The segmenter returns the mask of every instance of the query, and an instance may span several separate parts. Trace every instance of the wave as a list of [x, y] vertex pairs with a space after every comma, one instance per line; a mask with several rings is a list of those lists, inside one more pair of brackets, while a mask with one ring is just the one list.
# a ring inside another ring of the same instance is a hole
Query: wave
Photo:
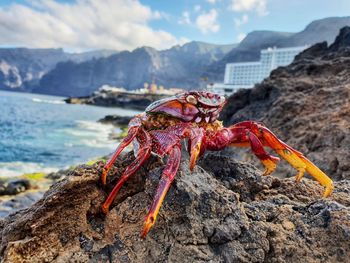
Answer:
[[3, 178], [14, 177], [20, 176], [26, 173], [38, 173], [36, 172], [48, 173], [55, 172], [59, 170], [59, 168], [55, 167], [47, 167], [40, 163], [28, 162], [0, 162], [0, 178], [3, 177]]
[[72, 141], [64, 143], [66, 147], [72, 147], [77, 145], [81, 145], [95, 148], [115, 148], [115, 142], [110, 138], [111, 134], [117, 134], [121, 132], [120, 128], [116, 128], [112, 125], [106, 124], [97, 123], [99, 122], [81, 120], [77, 120], [76, 123], [77, 125], [73, 128], [68, 128], [61, 130], [64, 134], [69, 134]]
[[33, 103], [34, 102], [41, 103], [58, 104], [64, 104], [66, 103], [62, 100], [52, 100], [42, 99], [36, 98], [32, 98]]

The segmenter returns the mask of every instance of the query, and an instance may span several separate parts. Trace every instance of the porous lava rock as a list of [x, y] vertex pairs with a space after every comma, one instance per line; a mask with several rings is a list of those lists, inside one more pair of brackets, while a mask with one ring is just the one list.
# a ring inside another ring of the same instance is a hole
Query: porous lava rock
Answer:
[[92, 166], [83, 165], [74, 169], [62, 180], [56, 183], [45, 193], [44, 197], [31, 207], [17, 212], [0, 221], [0, 257], [3, 262], [294, 262], [348, 262], [350, 251], [350, 182], [346, 180], [336, 182], [334, 194], [326, 199], [321, 198], [323, 189], [316, 181], [305, 179], [297, 185], [292, 178], [280, 179], [272, 176], [262, 177], [260, 171], [250, 164], [235, 161], [232, 157], [209, 154], [202, 158], [192, 173], [188, 169], [188, 158], [184, 157], [176, 178], [164, 202], [156, 223], [144, 241], [140, 236], [144, 219], [155, 192], [163, 166], [155, 157], [150, 159], [122, 188], [110, 211], [106, 216], [101, 213], [100, 206], [120, 176], [122, 170], [134, 159], [133, 154], [129, 153], [117, 161], [110, 174], [107, 188], [103, 189], [99, 181], [104, 162], [99, 162]]

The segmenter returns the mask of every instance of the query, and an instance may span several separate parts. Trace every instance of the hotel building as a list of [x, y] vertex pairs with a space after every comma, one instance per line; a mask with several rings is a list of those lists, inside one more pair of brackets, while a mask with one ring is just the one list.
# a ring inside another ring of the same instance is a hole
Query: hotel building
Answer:
[[294, 60], [295, 56], [308, 47], [309, 46], [302, 46], [300, 47], [278, 48], [275, 47], [262, 50], [260, 56], [260, 61], [252, 62], [248, 62], [230, 63], [226, 64], [225, 74], [224, 79], [224, 83], [215, 83], [210, 85], [209, 84], [207, 88], [212, 91], [219, 94], [228, 96], [239, 89], [244, 88], [251, 88], [257, 83], [261, 82], [265, 78], [269, 76], [271, 71], [275, 69], [280, 66], [285, 66], [290, 64]]

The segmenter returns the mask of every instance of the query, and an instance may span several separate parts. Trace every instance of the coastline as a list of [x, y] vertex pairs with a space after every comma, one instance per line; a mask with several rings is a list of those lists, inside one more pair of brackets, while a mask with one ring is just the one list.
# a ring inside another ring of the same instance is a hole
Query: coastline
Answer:
[[138, 93], [119, 91], [115, 91], [101, 90], [103, 91], [98, 91], [89, 96], [79, 97], [71, 97], [63, 100], [69, 104], [82, 104], [98, 106], [109, 107], [119, 107], [123, 108], [143, 111], [147, 106], [153, 102], [171, 96], [168, 94], [146, 93]]

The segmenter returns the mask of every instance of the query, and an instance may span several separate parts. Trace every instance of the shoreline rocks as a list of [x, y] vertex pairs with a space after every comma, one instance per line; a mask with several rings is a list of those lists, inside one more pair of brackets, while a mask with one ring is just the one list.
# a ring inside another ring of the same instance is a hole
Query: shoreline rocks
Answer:
[[132, 118], [132, 116], [124, 116], [112, 115], [108, 115], [103, 118], [97, 121], [104, 124], [111, 124], [115, 126], [127, 126], [130, 121]]
[[15, 195], [19, 193], [23, 192], [31, 188], [31, 184], [30, 180], [26, 179], [18, 178], [20, 179], [15, 179], [7, 181], [4, 181], [0, 180], [0, 196], [7, 195]]
[[115, 91], [101, 90], [96, 92], [89, 96], [73, 98], [68, 98], [64, 100], [66, 103], [75, 104], [83, 104], [99, 106], [110, 107], [119, 107], [137, 110], [143, 111], [148, 105], [157, 100], [168, 97], [169, 95], [156, 94], [146, 93], [145, 94], [137, 93], [123, 92]]

